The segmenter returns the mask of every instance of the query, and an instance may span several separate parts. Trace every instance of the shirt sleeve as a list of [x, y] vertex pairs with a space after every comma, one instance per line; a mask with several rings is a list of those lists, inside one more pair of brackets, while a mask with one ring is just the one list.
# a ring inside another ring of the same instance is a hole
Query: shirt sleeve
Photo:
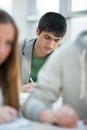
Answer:
[[30, 119], [33, 120], [38, 120], [39, 114], [42, 111], [47, 108], [51, 108], [52, 103], [56, 101], [60, 95], [60, 90], [62, 86], [62, 78], [61, 67], [62, 69], [61, 61], [62, 57], [60, 51], [57, 49], [49, 58], [45, 64], [44, 65], [39, 72], [38, 76], [37, 85], [30, 95], [30, 96], [26, 102], [23, 109], [24, 116], [25, 116]]

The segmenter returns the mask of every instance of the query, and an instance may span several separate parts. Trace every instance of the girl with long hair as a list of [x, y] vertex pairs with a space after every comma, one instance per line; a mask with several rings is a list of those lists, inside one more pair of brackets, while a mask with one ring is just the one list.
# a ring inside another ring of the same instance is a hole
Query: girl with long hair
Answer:
[[0, 123], [3, 123], [11, 121], [13, 116], [17, 116], [19, 108], [18, 89], [19, 76], [18, 53], [18, 46], [17, 42], [18, 36], [18, 31], [16, 26], [12, 18], [9, 14], [4, 11], [0, 9]]

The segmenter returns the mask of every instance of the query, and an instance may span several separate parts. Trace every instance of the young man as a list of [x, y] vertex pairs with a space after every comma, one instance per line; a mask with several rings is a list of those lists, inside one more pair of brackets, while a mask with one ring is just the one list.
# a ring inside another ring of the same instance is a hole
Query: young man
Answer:
[[[33, 93], [31, 95], [27, 101], [25, 105], [24, 111], [24, 115], [28, 118], [32, 119], [33, 120], [37, 120], [41, 122], [47, 122], [56, 124], [60, 126], [67, 127], [76, 127], [77, 125], [78, 117], [80, 120], [84, 120], [85, 123], [87, 123], [87, 30], [79, 34], [79, 35], [75, 41], [71, 44], [63, 46], [58, 49], [53, 53], [45, 64], [42, 68], [38, 75], [37, 87], [35, 88]], [[52, 103], [56, 101], [60, 95], [60, 90], [62, 89], [63, 91], [63, 103], [69, 105], [64, 105], [59, 108], [58, 110], [54, 111], [51, 110], [51, 107]]]
[[20, 51], [21, 63], [22, 81], [24, 86], [23, 87], [23, 92], [28, 92], [30, 87], [32, 87], [32, 85], [33, 84], [29, 83], [29, 77], [31, 76], [34, 82], [38, 81], [37, 80], [37, 75], [39, 70], [42, 66], [49, 56], [59, 45], [62, 39], [66, 32], [66, 29], [67, 27], [65, 18], [60, 14], [52, 12], [47, 12], [49, 13], [44, 14], [41, 18], [38, 24], [36, 31], [37, 38], [29, 40], [27, 39], [24, 40], [22, 44], [20, 44]]

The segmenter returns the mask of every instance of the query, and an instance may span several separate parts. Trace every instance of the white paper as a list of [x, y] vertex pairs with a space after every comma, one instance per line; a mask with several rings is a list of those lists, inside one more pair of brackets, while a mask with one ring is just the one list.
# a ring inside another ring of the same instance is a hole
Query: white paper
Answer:
[[[79, 120], [76, 128], [75, 129], [75, 130], [79, 130], [79, 129], [82, 130], [80, 129], [84, 130], [83, 129], [86, 130], [87, 130], [87, 125], [84, 124], [82, 120]], [[59, 129], [57, 130], [63, 130], [61, 129], [65, 130], [63, 129], [67, 130], [68, 129], [65, 127], [60, 126], [62, 127], [58, 126], [55, 126]], [[47, 123], [42, 123], [49, 127], [52, 127], [54, 125]], [[74, 130], [74, 129], [75, 128], [68, 128], [70, 130]]]
[[83, 121], [81, 120], [79, 120], [78, 123], [78, 128], [87, 128], [87, 125], [84, 125]]
[[23, 104], [29, 96], [31, 94], [27, 93], [20, 93], [19, 97], [20, 95], [19, 100], [20, 98], [20, 105], [24, 105]]
[[30, 125], [32, 123], [30, 121], [24, 118], [18, 118], [13, 121], [9, 123], [1, 124], [0, 125], [0, 130], [12, 130], [16, 128], [22, 128]]

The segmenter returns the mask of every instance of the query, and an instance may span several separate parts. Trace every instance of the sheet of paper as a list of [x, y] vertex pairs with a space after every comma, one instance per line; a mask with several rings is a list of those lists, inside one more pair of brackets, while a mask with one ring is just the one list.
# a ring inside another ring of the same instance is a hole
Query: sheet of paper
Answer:
[[[61, 127], [53, 125], [46, 123], [39, 123], [36, 122], [32, 123], [32, 124], [29, 128], [29, 130], [87, 130], [87, 126], [82, 127], [82, 126], [75, 128], [69, 128]], [[27, 128], [27, 130], [28, 130], [28, 129]]]
[[[78, 124], [76, 128], [72, 129], [74, 128], [68, 128], [62, 127], [55, 125], [54, 125], [47, 123], [43, 123], [44, 125], [42, 126], [52, 127], [53, 127], [53, 126], [59, 130], [74, 130], [74, 129], [77, 130], [87, 130], [87, 125], [84, 125], [83, 121], [81, 119], [80, 121], [79, 119]], [[54, 130], [56, 130], [55, 128]], [[41, 124], [40, 123], [40, 125], [41, 125]]]
[[87, 128], [87, 125], [84, 125], [83, 121], [81, 120], [79, 120], [78, 123], [78, 128]]
[[0, 125], [0, 130], [12, 130], [16, 128], [22, 128], [30, 125], [31, 123], [32, 122], [24, 118], [17, 118], [17, 119], [9, 123], [1, 124]]
[[23, 104], [29, 96], [31, 94], [27, 93], [20, 93], [19, 97], [20, 101], [20, 105], [24, 105]]

